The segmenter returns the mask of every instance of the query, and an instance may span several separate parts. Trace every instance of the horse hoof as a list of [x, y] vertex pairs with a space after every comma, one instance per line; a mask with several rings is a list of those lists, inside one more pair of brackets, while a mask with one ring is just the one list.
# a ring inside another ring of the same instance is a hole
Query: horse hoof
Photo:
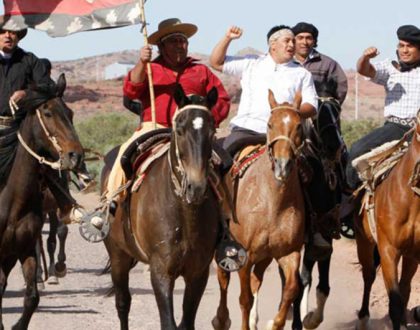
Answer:
[[61, 264], [56, 263], [54, 269], [55, 267], [55, 273], [58, 278], [62, 278], [66, 276], [67, 272], [67, 268], [65, 263]]
[[414, 307], [411, 311], [413, 316], [413, 318], [416, 323], [420, 323], [420, 306], [416, 306], [418, 307]]
[[317, 317], [313, 311], [311, 311], [305, 316], [303, 322], [304, 328], [309, 330], [314, 329], [315, 329], [322, 323], [323, 319], [322, 317]]
[[362, 317], [364, 318], [358, 320], [356, 326], [356, 330], [369, 330], [370, 328], [370, 321], [369, 316]]
[[274, 320], [271, 320], [267, 322], [266, 326], [266, 330], [272, 330], [274, 325]]
[[45, 290], [45, 286], [44, 282], [37, 282], [37, 287], [38, 291], [42, 291]]
[[59, 284], [59, 282], [56, 276], [50, 276], [47, 281], [48, 284], [50, 285], [54, 285]]
[[218, 330], [226, 330], [230, 329], [231, 324], [231, 320], [228, 318], [224, 324], [225, 325], [222, 325], [217, 317], [217, 316], [213, 318], [212, 323], [213, 329]]

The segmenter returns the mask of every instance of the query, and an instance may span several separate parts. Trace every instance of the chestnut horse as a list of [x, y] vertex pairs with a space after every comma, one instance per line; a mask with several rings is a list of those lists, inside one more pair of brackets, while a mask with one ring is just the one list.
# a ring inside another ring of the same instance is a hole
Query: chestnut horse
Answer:
[[[406, 319], [405, 314], [411, 290], [411, 281], [416, 272], [420, 258], [420, 161], [420, 113], [417, 113], [417, 122], [412, 139], [407, 151], [383, 181], [376, 189], [374, 195], [374, 206], [377, 240], [375, 240], [370, 228], [366, 209], [363, 210], [362, 219], [355, 220], [358, 257], [362, 267], [364, 289], [362, 305], [358, 315], [358, 329], [369, 329], [369, 301], [371, 288], [376, 276], [376, 266], [374, 262], [374, 255], [376, 247], [379, 253], [383, 276], [389, 300], [389, 314], [394, 330], [406, 329]], [[402, 268], [400, 280], [398, 278], [398, 264], [402, 257]]]
[[[0, 284], [1, 300], [6, 288], [8, 276], [18, 259], [22, 265], [26, 284], [24, 295], [23, 315], [12, 329], [27, 329], [31, 317], [39, 302], [39, 295], [36, 283], [36, 273], [37, 263], [35, 253], [35, 246], [41, 232], [43, 222], [42, 217], [42, 197], [41, 182], [43, 170], [47, 164], [57, 170], [73, 169], [78, 166], [83, 156], [83, 150], [76, 133], [70, 121], [69, 109], [63, 101], [62, 97], [66, 84], [63, 74], [58, 80], [56, 90], [48, 89], [35, 86], [27, 91], [27, 96], [18, 103], [19, 109], [15, 111], [14, 117], [1, 117], [3, 140], [7, 137], [8, 141], [15, 141], [14, 147], [9, 167], [3, 167], [4, 171], [0, 189]], [[0, 313], [0, 329], [4, 329]]]
[[[149, 169], [139, 189], [133, 192], [128, 192], [126, 203], [118, 207], [109, 234], [104, 241], [110, 258], [112, 280], [115, 290], [116, 305], [121, 329], [128, 329], [128, 319], [131, 297], [128, 284], [130, 270], [136, 260], [150, 264], [151, 281], [159, 311], [161, 330], [193, 329], [197, 310], [208, 280], [210, 264], [212, 260], [218, 236], [221, 214], [220, 203], [208, 183], [210, 171], [213, 141], [215, 132], [214, 121], [210, 110], [217, 100], [217, 90], [213, 88], [206, 97], [194, 95], [186, 97], [181, 86], [177, 85], [174, 96], [179, 109], [173, 120], [173, 129], [171, 134], [169, 151], [162, 157], [156, 159]], [[184, 277], [185, 285], [182, 319], [178, 328], [174, 317], [173, 294], [175, 280], [180, 276]], [[106, 182], [102, 179], [102, 188]]]
[[[303, 131], [301, 118], [296, 108], [288, 104], [277, 105], [271, 90], [269, 93], [269, 100], [272, 111], [268, 122], [267, 141], [266, 150], [247, 170], [235, 184], [229, 174], [225, 176], [225, 181], [236, 201], [241, 201], [234, 206], [237, 219], [230, 222], [230, 230], [235, 239], [247, 250], [247, 261], [239, 273], [241, 287], [240, 302], [242, 313], [242, 329], [256, 329], [257, 317], [257, 298], [259, 289], [262, 283], [264, 272], [274, 258], [277, 262], [285, 279], [278, 313], [270, 323], [271, 329], [282, 329], [285, 324], [288, 310], [299, 291], [299, 271], [301, 251], [304, 241], [305, 224], [304, 213], [304, 201], [297, 166], [295, 161], [301, 150], [303, 143]], [[221, 295], [217, 314], [212, 322], [214, 329], [226, 329], [230, 327], [229, 311], [227, 305], [227, 292], [230, 279], [230, 274], [218, 267], [218, 277]]]

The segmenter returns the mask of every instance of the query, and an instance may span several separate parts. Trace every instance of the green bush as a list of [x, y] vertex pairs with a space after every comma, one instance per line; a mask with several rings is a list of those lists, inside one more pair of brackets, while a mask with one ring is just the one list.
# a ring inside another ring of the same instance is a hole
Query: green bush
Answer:
[[353, 143], [382, 124], [378, 120], [367, 119], [366, 120], [350, 121], [342, 121], [342, 134], [346, 144], [349, 149]]
[[[96, 115], [79, 120], [76, 119], [75, 126], [81, 142], [84, 147], [91, 149], [104, 155], [115, 146], [119, 145], [128, 139], [133, 133], [138, 125], [139, 121], [138, 117], [129, 113], [123, 114], [112, 113], [110, 114], [104, 114]], [[102, 161], [87, 162], [88, 169], [91, 173], [98, 177], [103, 165]]]

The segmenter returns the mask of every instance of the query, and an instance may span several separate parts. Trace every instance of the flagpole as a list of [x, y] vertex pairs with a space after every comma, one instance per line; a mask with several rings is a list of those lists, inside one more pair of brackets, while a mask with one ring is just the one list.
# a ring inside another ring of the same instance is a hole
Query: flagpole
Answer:
[[[151, 102], [151, 107], [152, 121], [154, 129], [156, 129], [156, 118], [155, 99], [153, 83], [152, 76], [152, 71], [150, 62], [147, 62], [147, 67], [146, 65], [149, 84], [149, 90]], [[140, 14], [142, 25], [143, 23], [142, 29], [144, 40], [144, 45], [147, 46], [148, 44], [148, 37], [147, 32], [145, 15], [144, 6], [144, 0], [139, 0], [140, 4]]]

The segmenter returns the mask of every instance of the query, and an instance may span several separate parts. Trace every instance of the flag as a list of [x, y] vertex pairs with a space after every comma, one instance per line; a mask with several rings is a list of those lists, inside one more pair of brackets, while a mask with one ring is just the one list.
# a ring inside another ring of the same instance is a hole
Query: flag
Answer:
[[120, 27], [140, 23], [140, 7], [139, 0], [30, 0], [3, 0], [4, 4], [6, 22], [3, 28], [14, 30], [26, 28], [30, 27], [35, 29], [44, 31], [53, 37], [60, 37], [84, 31], [103, 29]]

